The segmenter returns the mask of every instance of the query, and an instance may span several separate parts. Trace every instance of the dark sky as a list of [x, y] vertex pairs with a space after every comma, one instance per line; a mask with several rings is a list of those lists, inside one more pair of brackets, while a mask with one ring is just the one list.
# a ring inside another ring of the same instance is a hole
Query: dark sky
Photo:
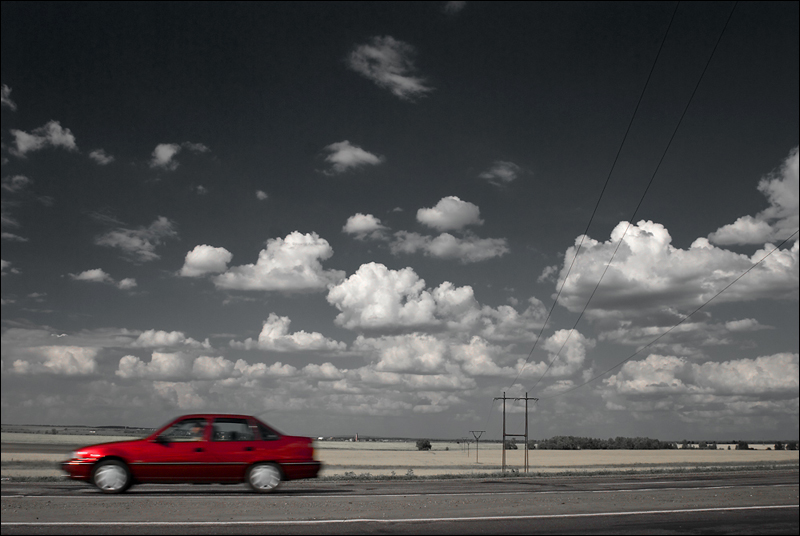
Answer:
[[[684, 2], [558, 3], [377, 3], [2, 2], [2, 413], [4, 422], [155, 425], [177, 414], [203, 410], [256, 414], [291, 433], [461, 437], [476, 427], [500, 434], [495, 395], [537, 395], [537, 435], [647, 435], [664, 439], [797, 438], [798, 423], [798, 3], [790, 2]], [[578, 259], [570, 270], [575, 247], [592, 219]]]

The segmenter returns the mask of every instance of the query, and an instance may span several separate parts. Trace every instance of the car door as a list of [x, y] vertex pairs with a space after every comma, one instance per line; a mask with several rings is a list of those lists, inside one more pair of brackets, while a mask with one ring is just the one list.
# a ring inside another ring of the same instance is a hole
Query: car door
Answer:
[[[213, 458], [208, 448], [210, 429], [207, 419], [194, 417], [177, 421], [165, 430], [142, 451], [138, 459], [130, 461], [137, 479], [143, 482], [208, 482], [214, 480], [211, 462]], [[200, 426], [200, 434], [192, 432]]]
[[217, 417], [212, 424], [212, 430], [209, 438], [208, 449], [210, 456], [213, 460], [213, 472], [217, 481], [243, 481], [247, 468], [257, 459], [259, 442], [257, 435], [257, 430], [247, 417]]

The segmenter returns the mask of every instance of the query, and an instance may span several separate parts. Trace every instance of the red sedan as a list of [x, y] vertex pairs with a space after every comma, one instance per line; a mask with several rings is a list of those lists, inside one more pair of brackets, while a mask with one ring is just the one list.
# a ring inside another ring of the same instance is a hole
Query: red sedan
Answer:
[[285, 436], [252, 416], [199, 414], [179, 417], [144, 439], [106, 443], [85, 447], [73, 452], [71, 459], [62, 463], [61, 467], [72, 479], [90, 482], [106, 493], [122, 493], [135, 483], [248, 483], [256, 492], [272, 492], [284, 481], [317, 477], [322, 464], [314, 458], [313, 440], [307, 437]]

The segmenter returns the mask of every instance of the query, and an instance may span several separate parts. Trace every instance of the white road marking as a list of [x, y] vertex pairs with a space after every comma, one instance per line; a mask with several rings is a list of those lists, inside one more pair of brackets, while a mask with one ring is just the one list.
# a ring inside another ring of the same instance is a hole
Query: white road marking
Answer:
[[436, 522], [532, 520], [577, 518], [623, 516], [687, 513], [699, 513], [800, 508], [800, 505], [773, 505], [771, 506], [756, 506], [661, 510], [636, 511], [632, 512], [606, 512], [598, 513], [501, 516], [453, 517], [429, 518], [412, 518], [390, 519], [364, 518], [322, 520], [274, 521], [197, 521], [175, 522], [160, 521], [144, 522], [1, 522], [0, 526], [99, 526], [183, 526], [254, 525], [312, 525], [362, 523], [413, 523]]

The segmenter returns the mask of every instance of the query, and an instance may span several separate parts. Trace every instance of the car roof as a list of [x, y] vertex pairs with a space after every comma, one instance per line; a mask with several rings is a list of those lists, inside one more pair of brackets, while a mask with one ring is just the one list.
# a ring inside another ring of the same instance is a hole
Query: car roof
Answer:
[[251, 418], [255, 419], [255, 417], [251, 415], [237, 414], [215, 413], [205, 413], [201, 414], [188, 414], [179, 416], [172, 420], [192, 418], [203, 418], [207, 419], [226, 418]]

